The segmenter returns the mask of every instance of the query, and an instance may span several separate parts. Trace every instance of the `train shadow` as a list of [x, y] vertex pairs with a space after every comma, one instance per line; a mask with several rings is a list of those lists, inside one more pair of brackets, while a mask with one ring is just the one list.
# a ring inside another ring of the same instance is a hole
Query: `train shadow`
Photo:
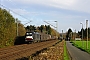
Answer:
[[18, 45], [25, 44], [25, 36], [19, 36], [15, 38], [15, 40], [14, 45]]

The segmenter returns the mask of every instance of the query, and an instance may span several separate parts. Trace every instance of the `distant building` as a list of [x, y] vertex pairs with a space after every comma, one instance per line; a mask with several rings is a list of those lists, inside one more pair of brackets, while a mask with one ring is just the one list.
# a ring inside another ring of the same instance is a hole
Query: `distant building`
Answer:
[[66, 37], [66, 33], [60, 33], [60, 37], [61, 39], [65, 39]]

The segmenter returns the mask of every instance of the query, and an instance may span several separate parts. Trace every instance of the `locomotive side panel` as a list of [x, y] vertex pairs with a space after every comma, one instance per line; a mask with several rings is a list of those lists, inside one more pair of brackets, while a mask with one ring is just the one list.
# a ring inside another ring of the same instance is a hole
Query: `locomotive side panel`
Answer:
[[34, 42], [40, 41], [40, 34], [39, 33], [35, 33], [33, 36], [34, 38]]

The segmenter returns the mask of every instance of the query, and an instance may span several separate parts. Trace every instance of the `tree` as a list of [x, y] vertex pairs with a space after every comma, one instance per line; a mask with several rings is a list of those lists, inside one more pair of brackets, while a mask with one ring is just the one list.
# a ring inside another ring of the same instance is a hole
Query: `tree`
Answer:
[[50, 25], [47, 26], [48, 32], [48, 34], [51, 34], [51, 29]]
[[90, 26], [88, 29], [88, 35], [89, 33], [88, 37], [90, 38]]
[[28, 27], [27, 25], [26, 30], [31, 31], [35, 31], [36, 29], [36, 27], [32, 25], [29, 26]]
[[[81, 37], [82, 37], [82, 30], [83, 30], [83, 38], [86, 39], [87, 35], [87, 29], [83, 29], [82, 28], [80, 32], [79, 30], [78, 33], [80, 36]], [[88, 29], [88, 36], [90, 39], [90, 26]]]
[[14, 40], [16, 36], [16, 26], [14, 17], [10, 14], [7, 10], [3, 9], [0, 8], [0, 47], [12, 45], [14, 44]]
[[68, 32], [69, 35], [72, 31], [69, 27]]
[[72, 35], [72, 31], [69, 27], [67, 34], [66, 33], [66, 37], [67, 41], [69, 39], [71, 39]]
[[26, 31], [23, 25], [24, 24], [19, 23], [18, 26], [18, 35], [20, 36], [24, 36]]
[[44, 25], [41, 25], [39, 29], [41, 32], [42, 33], [44, 29]]

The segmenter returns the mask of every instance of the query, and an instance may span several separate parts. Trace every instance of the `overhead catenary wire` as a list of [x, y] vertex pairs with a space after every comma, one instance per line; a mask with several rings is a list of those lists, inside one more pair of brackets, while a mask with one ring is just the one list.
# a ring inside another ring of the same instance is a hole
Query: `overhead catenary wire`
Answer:
[[45, 21], [44, 22], [54, 27], [54, 28], [58, 28], [53, 25]]
[[8, 9], [10, 13], [10, 11], [23, 18], [29, 20], [28, 18], [24, 17], [24, 16], [17, 13], [12, 10], [1, 4], [0, 5], [1, 6], [7, 9], [7, 11]]

